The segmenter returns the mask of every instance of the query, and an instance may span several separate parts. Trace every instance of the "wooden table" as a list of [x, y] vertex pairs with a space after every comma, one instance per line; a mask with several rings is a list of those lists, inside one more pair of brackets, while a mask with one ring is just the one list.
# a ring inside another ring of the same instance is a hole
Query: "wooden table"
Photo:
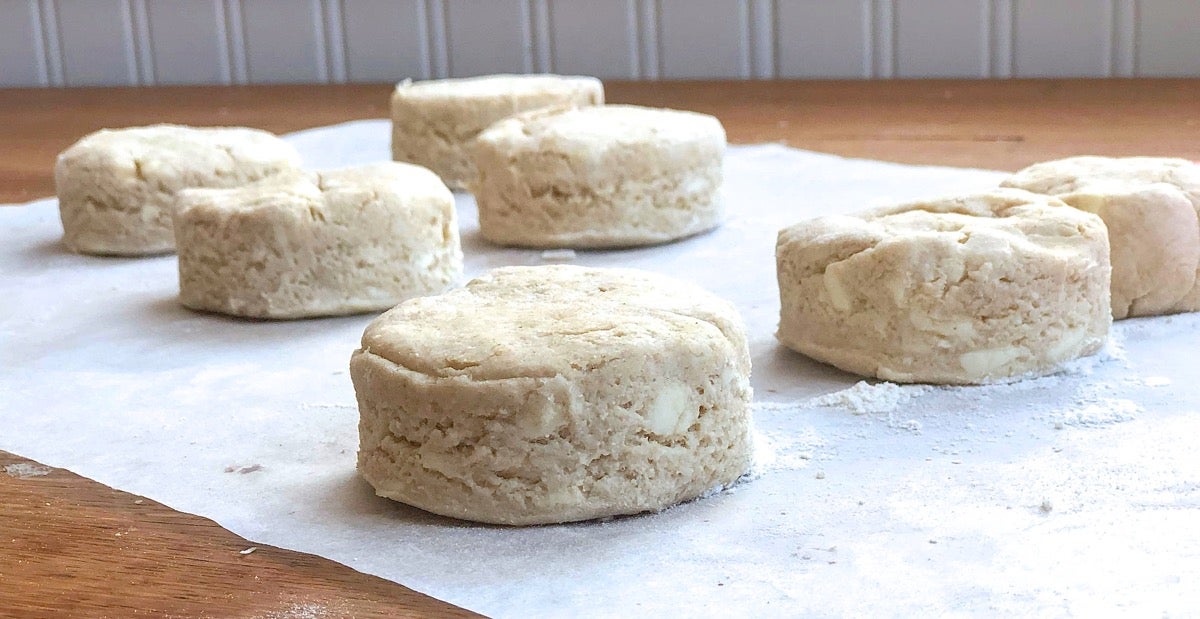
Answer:
[[[408, 589], [318, 557], [254, 544], [209, 521], [0, 451], [0, 616], [96, 616], [343, 617], [467, 616], [471, 614]], [[995, 81], [991, 82], [745, 82], [609, 83], [609, 100], [698, 110], [716, 115], [724, 122], [733, 143], [777, 141], [801, 148], [910, 163], [940, 164], [1014, 170], [1036, 161], [1076, 154], [1180, 156], [1200, 160], [1200, 80]], [[388, 85], [36, 90], [0, 90], [0, 203], [25, 201], [53, 194], [53, 157], [79, 137], [98, 128], [166, 122], [252, 126], [282, 132], [356, 119], [386, 117]]]
[[[798, 148], [909, 163], [937, 164], [1014, 170], [1039, 160], [1085, 153], [1111, 155], [1155, 154], [1200, 158], [1200, 80], [1023, 80], [1011, 81], [766, 82], [728, 82], [608, 83], [608, 101], [692, 109], [720, 117], [733, 143], [779, 141]], [[52, 169], [55, 155], [83, 135], [100, 128], [167, 122], [207, 125], [243, 125], [284, 132], [356, 119], [387, 117], [389, 85], [350, 85], [346, 86], [287, 86], [0, 90], [0, 203], [24, 201], [53, 194]]]

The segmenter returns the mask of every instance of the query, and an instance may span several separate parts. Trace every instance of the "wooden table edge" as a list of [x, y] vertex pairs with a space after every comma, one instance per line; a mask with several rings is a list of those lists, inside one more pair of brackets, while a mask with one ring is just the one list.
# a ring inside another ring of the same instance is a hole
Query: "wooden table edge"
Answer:
[[[0, 561], [0, 615], [22, 617], [43, 615], [90, 617], [141, 615], [186, 617], [199, 616], [283, 618], [327, 617], [476, 617], [481, 616], [382, 578], [368, 575], [326, 558], [246, 540], [205, 517], [175, 510], [152, 499], [117, 490], [60, 468], [52, 467], [0, 450], [0, 523], [4, 523], [0, 539], [4, 549]], [[89, 557], [104, 557], [102, 574]]]

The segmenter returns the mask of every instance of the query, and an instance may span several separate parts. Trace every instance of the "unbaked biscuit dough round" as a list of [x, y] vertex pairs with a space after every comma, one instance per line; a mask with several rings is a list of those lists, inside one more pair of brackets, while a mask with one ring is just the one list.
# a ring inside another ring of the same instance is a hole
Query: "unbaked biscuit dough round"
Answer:
[[1096, 352], [1104, 344], [1110, 324], [1108, 243], [1104, 223], [1094, 215], [1070, 208], [1053, 198], [1013, 189], [1000, 189], [985, 193], [869, 211], [860, 215], [823, 217], [781, 230], [776, 251], [782, 310], [777, 338], [789, 348], [852, 373], [893, 381], [947, 384], [976, 384], [1053, 372], [1064, 362]]
[[596, 248], [637, 246], [672, 241], [716, 228], [724, 217], [721, 193], [726, 135], [720, 122], [715, 117], [691, 112], [620, 105], [606, 105], [562, 111], [537, 112], [501, 121], [479, 136], [475, 146], [475, 160], [480, 178], [471, 186], [478, 205], [481, 235], [497, 244], [543, 248]]
[[594, 77], [544, 75], [490, 75], [481, 77], [419, 81], [407, 80], [398, 84], [391, 98], [391, 114], [393, 123], [392, 144], [393, 159], [425, 166], [436, 172], [451, 189], [462, 190], [475, 175], [468, 147], [479, 133], [497, 121], [519, 113], [545, 108], [575, 107], [602, 104], [604, 99], [603, 84]]
[[369, 325], [349, 364], [360, 410], [358, 470], [380, 495], [443, 515], [481, 522], [514, 525], [554, 523], [659, 510], [729, 484], [747, 471], [751, 458], [749, 356], [741, 320], [731, 305], [692, 285], [640, 271], [559, 266], [500, 268], [447, 295], [408, 300]]
[[187, 187], [237, 187], [300, 166], [300, 157], [290, 145], [268, 132], [242, 128], [194, 128], [170, 124], [99, 131], [85, 137], [59, 155], [55, 167], [55, 179], [66, 248], [85, 254], [132, 256], [168, 253], [175, 249], [170, 215], [176, 192]]
[[1146, 157], [1116, 158], [1085, 156], [1035, 164], [1004, 180], [1003, 185], [1055, 196], [1073, 207], [1099, 215], [1107, 226], [1111, 245], [1113, 314], [1116, 319], [1200, 310], [1200, 165], [1183, 159]]
[[191, 189], [180, 192], [175, 217], [180, 283], [180, 300], [186, 307], [246, 317], [282, 319], [379, 311], [414, 296], [440, 292], [462, 275], [462, 256], [452, 194], [432, 172], [417, 166], [390, 162], [321, 172], [295, 172], [236, 189]]

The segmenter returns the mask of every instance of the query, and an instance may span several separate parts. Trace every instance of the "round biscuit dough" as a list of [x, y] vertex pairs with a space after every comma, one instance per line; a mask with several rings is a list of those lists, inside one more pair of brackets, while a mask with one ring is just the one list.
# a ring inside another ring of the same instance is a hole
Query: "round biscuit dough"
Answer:
[[1116, 158], [1084, 156], [1036, 164], [1018, 172], [1004, 181], [1002, 185], [1055, 196], [1073, 207], [1096, 214], [1107, 224], [1111, 244], [1112, 280], [1112, 308], [1115, 319], [1200, 310], [1200, 165], [1183, 159], [1147, 157]]
[[640, 271], [560, 266], [499, 268], [447, 295], [408, 300], [369, 325], [349, 364], [360, 410], [358, 471], [381, 495], [434, 513], [479, 522], [513, 525], [556, 523], [659, 510], [730, 484], [747, 471], [751, 459], [749, 357], [744, 330], [733, 306], [692, 285]]
[[462, 190], [476, 176], [468, 147], [478, 134], [497, 121], [519, 113], [546, 108], [578, 107], [602, 104], [604, 99], [603, 85], [597, 78], [583, 76], [533, 75], [501, 75], [421, 81], [407, 80], [398, 84], [391, 97], [392, 137], [392, 156], [394, 160], [422, 165], [434, 171], [451, 189]]
[[990, 192], [869, 211], [860, 215], [826, 217], [799, 223], [780, 232], [776, 251], [782, 315], [777, 336], [786, 347], [849, 372], [891, 381], [945, 384], [979, 384], [1055, 371], [1064, 362], [1096, 352], [1105, 341], [1110, 324], [1108, 243], [1104, 223], [1094, 215], [1070, 208], [1053, 198], [1013, 189], [998, 189]]
[[171, 125], [150, 126], [98, 131], [83, 138], [58, 156], [55, 168], [55, 181], [66, 248], [79, 253], [102, 255], [133, 256], [169, 253], [175, 249], [170, 213], [177, 191], [190, 187], [235, 187], [299, 167], [301, 158], [291, 146], [269, 132], [243, 128], [199, 128]]
[[181, 192], [175, 215], [181, 303], [190, 308], [247, 317], [283, 319], [380, 311], [414, 296], [440, 292], [462, 276], [462, 256], [452, 194], [432, 172], [418, 166], [389, 162], [322, 172], [294, 172], [235, 189], [192, 189]]
[[475, 145], [475, 160], [480, 178], [471, 186], [478, 204], [481, 235], [497, 244], [545, 248], [592, 248], [623, 247], [665, 243], [717, 228], [724, 216], [721, 192], [726, 135], [720, 122], [712, 116], [690, 112], [621, 105], [606, 105], [570, 110], [533, 113], [503, 120], [481, 134]]

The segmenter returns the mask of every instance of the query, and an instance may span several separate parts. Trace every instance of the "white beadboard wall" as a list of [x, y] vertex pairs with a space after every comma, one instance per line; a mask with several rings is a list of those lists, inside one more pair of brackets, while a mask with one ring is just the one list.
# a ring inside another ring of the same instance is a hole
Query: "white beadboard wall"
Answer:
[[558, 72], [630, 79], [735, 78], [846, 78], [1148, 76], [1200, 76], [1200, 1], [1190, 0], [0, 0], [0, 86], [49, 86], [391, 81], [502, 72]]

